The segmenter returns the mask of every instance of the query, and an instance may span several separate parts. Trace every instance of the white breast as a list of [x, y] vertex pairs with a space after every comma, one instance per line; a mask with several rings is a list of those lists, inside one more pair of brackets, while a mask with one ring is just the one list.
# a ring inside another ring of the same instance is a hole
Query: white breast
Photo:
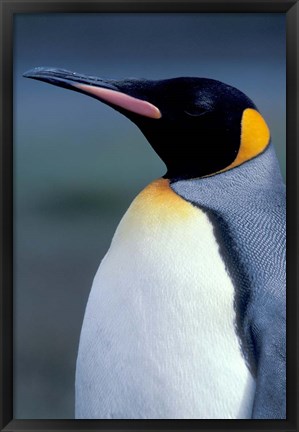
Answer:
[[135, 200], [123, 218], [116, 232], [111, 245], [96, 274], [88, 302], [81, 334], [76, 375], [76, 418], [165, 419], [221, 419], [250, 418], [255, 388], [255, 382], [245, 364], [234, 328], [235, 315], [233, 306], [234, 288], [219, 253], [212, 226], [205, 214], [180, 198], [170, 189], [166, 180], [159, 180], [150, 185]]

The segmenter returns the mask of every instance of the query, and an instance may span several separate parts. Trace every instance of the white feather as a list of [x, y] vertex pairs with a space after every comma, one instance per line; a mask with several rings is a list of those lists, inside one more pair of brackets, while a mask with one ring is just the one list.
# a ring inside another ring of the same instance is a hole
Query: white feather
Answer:
[[76, 376], [76, 418], [131, 419], [227, 419], [250, 418], [255, 387], [255, 382], [245, 364], [234, 328], [235, 315], [233, 306], [234, 288], [220, 256], [212, 225], [205, 214], [180, 198], [172, 190], [166, 191], [164, 180], [159, 181], [164, 183], [159, 195], [159, 185], [152, 193], [144, 192], [134, 201], [120, 223], [111, 245], [96, 274], [88, 302], [81, 334]]

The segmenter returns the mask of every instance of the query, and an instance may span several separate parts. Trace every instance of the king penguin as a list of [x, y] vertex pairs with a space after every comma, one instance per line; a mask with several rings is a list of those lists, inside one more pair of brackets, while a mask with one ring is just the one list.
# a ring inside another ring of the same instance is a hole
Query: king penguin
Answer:
[[85, 313], [80, 339], [76, 373], [76, 419], [286, 419], [286, 385], [285, 230], [285, 189], [266, 122], [253, 102], [238, 89], [213, 79], [184, 77], [159, 80], [135, 79], [109, 80], [53, 68], [41, 67], [27, 72], [24, 76], [67, 88], [93, 97], [114, 108], [136, 124], [167, 167], [166, 174], [146, 187], [134, 200], [123, 217], [94, 278]]

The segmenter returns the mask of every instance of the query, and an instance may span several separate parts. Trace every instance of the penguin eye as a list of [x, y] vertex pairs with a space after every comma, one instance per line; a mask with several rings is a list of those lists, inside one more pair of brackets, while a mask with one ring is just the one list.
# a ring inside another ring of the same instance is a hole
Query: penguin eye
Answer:
[[198, 108], [192, 109], [192, 108], [189, 110], [184, 110], [184, 113], [188, 115], [189, 116], [194, 117], [198, 117], [206, 114], [210, 111], [206, 110], [203, 110]]

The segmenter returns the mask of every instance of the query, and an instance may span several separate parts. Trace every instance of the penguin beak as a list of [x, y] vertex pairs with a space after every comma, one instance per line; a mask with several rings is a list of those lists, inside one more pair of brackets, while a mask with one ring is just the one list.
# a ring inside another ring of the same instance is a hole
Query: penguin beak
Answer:
[[145, 100], [139, 98], [130, 94], [130, 86], [125, 86], [125, 81], [107, 80], [92, 76], [84, 75], [62, 69], [43, 67], [39, 67], [28, 71], [22, 75], [25, 77], [43, 81], [58, 86], [76, 91], [88, 95], [101, 101], [116, 109], [124, 114], [133, 113], [145, 117], [153, 119], [158, 119], [162, 116], [160, 111], [156, 106]]

